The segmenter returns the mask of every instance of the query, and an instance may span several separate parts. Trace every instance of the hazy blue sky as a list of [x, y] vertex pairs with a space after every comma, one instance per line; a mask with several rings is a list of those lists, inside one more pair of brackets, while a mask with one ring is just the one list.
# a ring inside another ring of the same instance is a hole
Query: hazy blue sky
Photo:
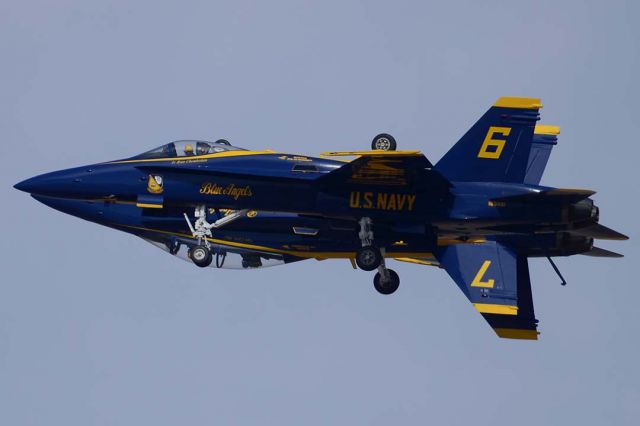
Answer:
[[[0, 6], [0, 184], [4, 241], [0, 249], [0, 425], [405, 424], [629, 424], [637, 424], [640, 413], [638, 244], [640, 112], [640, 3], [633, 1], [443, 1], [261, 1], [1, 1]], [[312, 261], [260, 271], [206, 271], [172, 258], [139, 239], [56, 212], [12, 188], [12, 184], [38, 173], [129, 156], [177, 138], [226, 138], [245, 148], [312, 154], [327, 150], [366, 149], [376, 132], [390, 131], [404, 149], [419, 149], [436, 161], [499, 96], [542, 97], [542, 123], [562, 125], [562, 133], [542, 183], [552, 186], [594, 188], [603, 223], [632, 236], [629, 242], [599, 244], [627, 255], [623, 260], [601, 260], [580, 256], [557, 260], [570, 285], [563, 289], [546, 261], [531, 261], [534, 298], [542, 334], [540, 342], [499, 341], [443, 270], [394, 263], [403, 282], [393, 297], [380, 296], [371, 286], [372, 274], [353, 270], [347, 261]]]

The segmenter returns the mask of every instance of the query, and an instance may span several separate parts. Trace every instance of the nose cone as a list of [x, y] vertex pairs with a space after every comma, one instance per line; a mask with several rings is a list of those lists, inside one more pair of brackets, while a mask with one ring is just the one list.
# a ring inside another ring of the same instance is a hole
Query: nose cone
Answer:
[[14, 188], [24, 192], [31, 193], [37, 193], [42, 190], [43, 186], [43, 180], [40, 176], [24, 180], [14, 185]]
[[52, 172], [27, 179], [13, 186], [17, 189], [27, 193], [54, 196], [69, 192], [73, 182], [73, 178], [67, 170], [61, 170], [63, 171]]
[[30, 178], [18, 183], [13, 187], [19, 190], [36, 195], [40, 195], [54, 197], [77, 198], [83, 198], [88, 196], [95, 187], [93, 177], [94, 173], [92, 167], [79, 167], [44, 174]]

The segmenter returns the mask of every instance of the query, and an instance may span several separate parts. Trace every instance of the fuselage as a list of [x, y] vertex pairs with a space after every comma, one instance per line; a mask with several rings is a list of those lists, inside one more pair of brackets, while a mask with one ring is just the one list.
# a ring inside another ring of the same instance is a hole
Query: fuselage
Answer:
[[557, 144], [558, 126], [537, 125], [541, 100], [536, 98], [500, 97], [434, 166], [420, 151], [398, 150], [394, 136], [384, 132], [372, 139], [370, 151], [330, 152], [317, 157], [237, 148], [224, 139], [213, 142], [190, 140], [171, 142], [135, 157], [53, 172], [23, 181], [15, 188], [31, 193], [34, 198], [60, 211], [141, 237], [154, 245], [201, 268], [256, 268], [311, 259], [348, 259], [354, 268], [375, 273], [372, 283], [377, 292], [388, 296], [399, 289], [400, 275], [387, 266], [386, 258], [443, 268], [499, 337], [536, 340], [538, 332], [532, 297], [528, 257], [547, 257], [562, 283], [566, 282], [551, 257], [584, 254], [597, 257], [622, 257], [617, 253], [593, 245], [594, 239], [628, 239], [625, 235], [599, 224], [599, 211], [591, 198], [591, 190], [553, 188], [539, 185], [553, 146]]
[[207, 205], [212, 220], [231, 211], [250, 209], [254, 214], [215, 231], [212, 241], [223, 247], [272, 253], [290, 260], [308, 258], [351, 258], [360, 245], [357, 233], [359, 219], [366, 216], [375, 220], [376, 240], [384, 246], [388, 257], [432, 259], [432, 253], [439, 245], [480, 242], [490, 239], [506, 239], [529, 255], [561, 255], [590, 250], [590, 238], [562, 236], [558, 233], [593, 217], [594, 206], [590, 200], [581, 200], [583, 205], [578, 214], [569, 202], [538, 204], [493, 202], [498, 198], [539, 193], [550, 188], [522, 184], [453, 182], [444, 190], [435, 179], [433, 185], [372, 185], [368, 179], [403, 179], [394, 170], [379, 164], [349, 171], [346, 181], [336, 182], [326, 178], [351, 163], [334, 159], [261, 151], [245, 151], [240, 149], [189, 156], [142, 156], [53, 172], [21, 182], [16, 188], [32, 193], [42, 202], [67, 213], [140, 236], [168, 246], [177, 242], [187, 245], [192, 238], [183, 216], [198, 205]]

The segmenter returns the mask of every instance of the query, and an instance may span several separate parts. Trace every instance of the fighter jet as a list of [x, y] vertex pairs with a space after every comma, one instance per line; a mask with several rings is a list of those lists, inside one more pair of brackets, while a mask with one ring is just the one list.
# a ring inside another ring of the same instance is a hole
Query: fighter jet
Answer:
[[48, 173], [17, 183], [15, 187], [54, 209], [138, 236], [201, 267], [249, 269], [310, 259], [348, 259], [354, 268], [375, 272], [374, 287], [382, 294], [392, 294], [399, 288], [399, 275], [387, 267], [386, 258], [443, 268], [501, 338], [538, 339], [527, 258], [546, 257], [565, 284], [552, 258], [580, 254], [598, 257], [621, 257], [616, 253], [594, 246], [594, 239], [625, 240], [626, 236], [599, 224], [600, 212], [592, 199], [593, 190], [546, 187], [539, 184], [560, 128], [538, 124], [541, 100], [533, 98], [501, 97], [434, 166], [419, 150], [397, 150], [397, 142], [390, 134], [380, 134], [371, 141], [371, 150], [324, 153], [317, 157], [264, 150], [256, 151], [235, 147], [225, 140], [213, 142], [190, 140], [172, 142], [134, 157]]

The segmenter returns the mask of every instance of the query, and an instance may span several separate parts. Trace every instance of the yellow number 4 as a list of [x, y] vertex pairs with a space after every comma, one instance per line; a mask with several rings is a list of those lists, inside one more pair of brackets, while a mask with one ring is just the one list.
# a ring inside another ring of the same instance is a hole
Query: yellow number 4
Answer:
[[482, 281], [486, 272], [491, 264], [491, 260], [485, 260], [475, 276], [471, 284], [471, 288], [472, 287], [493, 288], [495, 283], [494, 279], [489, 279], [485, 281]]
[[[478, 154], [478, 158], [495, 159], [499, 159], [506, 143], [506, 139], [510, 135], [511, 128], [503, 127], [497, 127], [491, 126], [488, 131]], [[494, 134], [501, 134], [505, 139], [494, 139]], [[494, 148], [490, 152], [489, 148]]]

